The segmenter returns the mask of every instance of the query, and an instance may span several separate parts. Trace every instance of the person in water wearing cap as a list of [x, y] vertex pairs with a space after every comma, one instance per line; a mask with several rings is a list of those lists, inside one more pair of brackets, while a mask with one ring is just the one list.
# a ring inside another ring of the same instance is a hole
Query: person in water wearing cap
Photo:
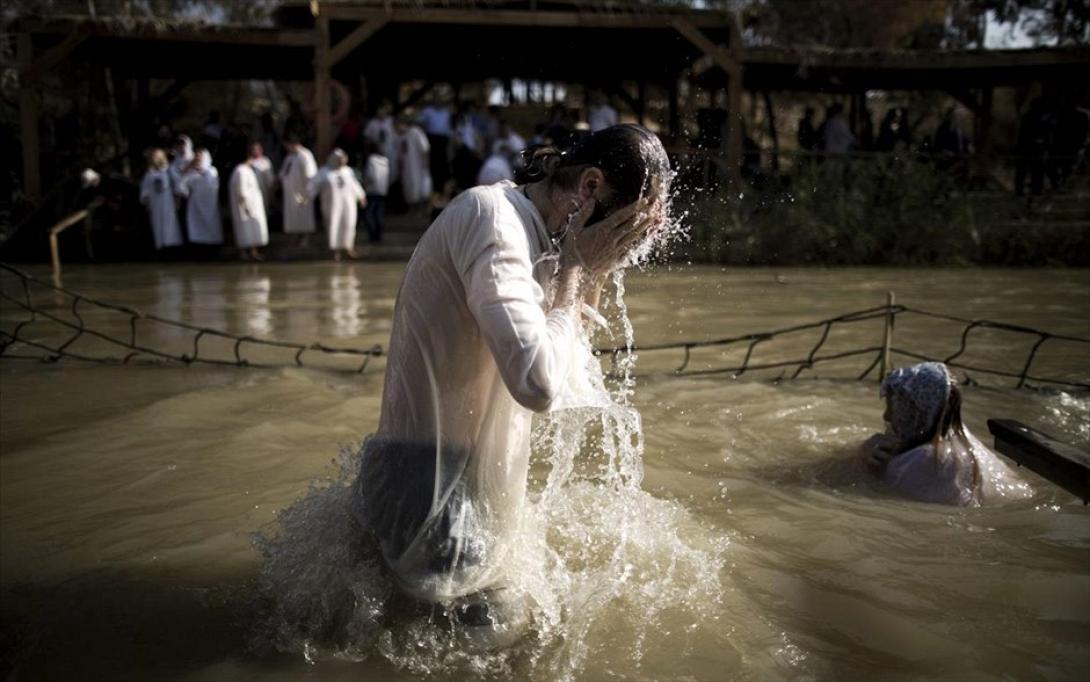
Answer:
[[514, 566], [525, 506], [532, 414], [549, 410], [573, 373], [585, 306], [595, 307], [606, 276], [632, 258], [633, 251], [666, 226], [664, 205], [671, 169], [660, 140], [643, 127], [623, 124], [593, 134], [567, 154], [549, 148], [531, 153], [528, 184], [505, 181], [468, 190], [453, 199], [422, 237], [408, 265], [395, 306], [378, 431], [364, 443], [351, 511], [363, 530], [377, 538], [384, 563], [403, 592], [424, 603], [438, 605], [464, 626], [516, 634], [527, 619]]
[[881, 383], [880, 395], [887, 401], [884, 419], [887, 425], [886, 432], [872, 436], [862, 445], [868, 461], [892, 489], [905, 496], [926, 502], [963, 506], [978, 505], [1000, 499], [1020, 499], [1032, 494], [1030, 487], [1019, 479], [996, 455], [970, 433], [961, 418], [961, 394], [955, 379], [943, 363], [926, 362], [892, 371]]

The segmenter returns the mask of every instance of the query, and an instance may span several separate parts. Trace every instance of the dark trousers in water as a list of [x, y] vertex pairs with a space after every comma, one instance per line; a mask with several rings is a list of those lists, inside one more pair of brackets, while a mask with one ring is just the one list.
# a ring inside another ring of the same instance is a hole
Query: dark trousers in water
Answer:
[[[381, 544], [387, 560], [399, 558], [415, 543], [424, 563], [417, 569], [436, 574], [444, 574], [482, 564], [486, 555], [481, 532], [473, 521], [476, 517], [468, 507], [471, 503], [464, 474], [467, 457], [464, 453], [444, 449], [440, 470], [436, 468], [435, 444], [400, 442], [372, 436], [364, 444], [360, 454], [361, 466], [353, 497], [352, 512], [362, 529], [372, 532]], [[439, 490], [449, 493], [441, 509], [432, 516], [431, 509], [433, 492], [436, 488], [436, 476]]]
[[363, 215], [363, 220], [369, 236], [369, 241], [373, 243], [381, 242], [384, 227], [383, 221], [386, 197], [382, 196], [368, 195], [367, 202]]

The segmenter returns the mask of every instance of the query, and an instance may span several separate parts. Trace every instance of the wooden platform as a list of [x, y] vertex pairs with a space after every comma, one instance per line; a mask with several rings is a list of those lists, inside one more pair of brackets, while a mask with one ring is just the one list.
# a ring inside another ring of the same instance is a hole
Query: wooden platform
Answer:
[[1018, 421], [1002, 419], [991, 419], [987, 422], [989, 430], [995, 438], [995, 449], [1010, 458], [1020, 466], [1024, 466], [1082, 499], [1085, 504], [1090, 504], [1090, 454], [1068, 444], [1059, 441]]

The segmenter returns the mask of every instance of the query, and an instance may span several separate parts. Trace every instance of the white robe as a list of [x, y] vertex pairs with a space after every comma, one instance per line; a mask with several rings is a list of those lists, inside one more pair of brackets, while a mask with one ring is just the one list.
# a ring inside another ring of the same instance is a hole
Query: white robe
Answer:
[[177, 220], [177, 211], [168, 168], [149, 170], [141, 181], [140, 200], [147, 207], [152, 228], [153, 239], [157, 250], [166, 247], [177, 246], [183, 243], [182, 235]]
[[169, 172], [172, 187], [174, 192], [183, 197], [182, 180], [186, 170], [194, 156], [192, 144], [187, 138], [182, 154], [176, 154], [170, 163]]
[[316, 175], [318, 170], [312, 153], [305, 148], [300, 148], [299, 151], [288, 155], [280, 169], [280, 177], [282, 185], [284, 207], [284, 233], [313, 233], [316, 229], [312, 204], [308, 189], [308, 185]]
[[375, 143], [388, 161], [390, 178], [397, 178], [400, 167], [400, 138], [395, 129], [392, 116], [381, 118], [375, 118], [368, 122], [364, 130], [365, 138]]
[[[556, 262], [544, 258], [551, 244], [540, 212], [509, 182], [469, 189], [455, 197], [423, 235], [409, 263], [396, 301], [378, 432], [366, 444], [352, 511], [362, 524], [379, 534], [384, 559], [403, 589], [420, 599], [441, 602], [493, 587], [505, 580], [525, 503], [532, 413], [555, 406], [577, 361], [578, 319], [570, 307], [546, 311], [545, 294]], [[424, 521], [418, 530], [412, 527], [413, 516]]]
[[[972, 453], [951, 444], [948, 439], [940, 440], [943, 456], [936, 460], [934, 444], [927, 443], [895, 456], [887, 463], [883, 476], [884, 481], [901, 495], [925, 502], [962, 506], [968, 506], [1005, 499], [1023, 499], [1031, 496], [1033, 492], [1029, 485], [1019, 479], [1001, 459], [964, 427], [965, 436]], [[977, 462], [974, 468], [973, 456]]]
[[234, 228], [235, 244], [240, 248], [262, 247], [268, 244], [268, 232], [264, 202], [258, 175], [248, 163], [242, 163], [235, 168], [230, 181], [229, 198]]
[[182, 195], [188, 197], [186, 218], [189, 241], [198, 244], [223, 244], [223, 232], [219, 204], [219, 181], [217, 169], [211, 165], [210, 156], [207, 152], [203, 152], [205, 159], [200, 167], [186, 172], [181, 181]]
[[419, 203], [429, 199], [432, 192], [432, 181], [429, 168], [429, 159], [430, 145], [424, 132], [418, 126], [410, 126], [402, 137], [401, 177], [405, 201], [410, 205]]
[[249, 164], [255, 175], [259, 184], [265, 209], [267, 213], [272, 204], [273, 194], [276, 182], [276, 174], [274, 173], [272, 161], [267, 156], [264, 156], [251, 160]]
[[330, 250], [350, 249], [354, 247], [359, 203], [366, 195], [354, 172], [350, 167], [345, 166], [335, 170], [324, 168], [312, 181], [309, 194], [312, 197], [320, 193], [322, 213], [325, 219]]

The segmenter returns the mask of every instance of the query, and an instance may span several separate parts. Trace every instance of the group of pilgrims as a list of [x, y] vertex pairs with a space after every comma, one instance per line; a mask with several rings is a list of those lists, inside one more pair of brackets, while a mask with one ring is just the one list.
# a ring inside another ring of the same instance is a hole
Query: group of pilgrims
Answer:
[[[333, 149], [322, 168], [318, 168], [313, 154], [295, 139], [289, 139], [285, 145], [286, 153], [278, 173], [258, 142], [250, 144], [247, 157], [234, 167], [228, 185], [228, 210], [233, 228], [234, 243], [243, 259], [263, 260], [260, 249], [269, 243], [269, 220], [277, 186], [281, 187], [283, 226], [285, 233], [298, 235], [303, 245], [317, 229], [313, 202], [319, 198], [329, 248], [338, 259], [343, 254], [354, 257], [358, 208], [366, 206], [368, 196], [343, 150]], [[189, 136], [181, 135], [170, 159], [162, 148], [148, 151], [148, 169], [141, 183], [140, 200], [147, 207], [156, 250], [187, 244], [218, 248], [224, 244], [224, 230], [220, 204], [220, 178], [208, 148], [194, 147]], [[375, 193], [374, 203], [380, 202], [388, 181], [387, 170], [381, 158], [373, 158], [366, 166], [367, 182]]]
[[[318, 230], [317, 204], [330, 251], [336, 259], [355, 257], [357, 223], [362, 217], [370, 243], [381, 242], [387, 195], [396, 205], [426, 217], [428, 209], [444, 205], [449, 197], [473, 186], [512, 179], [526, 141], [502, 120], [489, 123], [488, 118], [450, 113], [445, 107], [429, 103], [414, 117], [393, 115], [389, 104], [382, 105], [368, 121], [348, 121], [336, 137], [337, 146], [319, 168], [312, 152], [301, 143], [301, 136], [289, 132], [281, 146], [277, 139], [250, 142], [245, 157], [232, 168], [225, 198], [233, 230], [234, 245], [243, 260], [264, 260], [260, 250], [269, 244], [269, 225], [281, 216], [284, 233], [298, 236], [298, 244], [304, 247]], [[219, 249], [225, 242], [220, 181], [212, 143], [195, 146], [189, 136], [179, 135], [170, 151], [158, 147], [147, 152], [148, 167], [140, 188], [140, 200], [147, 208], [156, 250], [187, 245], [191, 248]], [[280, 161], [278, 165], [264, 153], [268, 144], [276, 145], [271, 154]]]

